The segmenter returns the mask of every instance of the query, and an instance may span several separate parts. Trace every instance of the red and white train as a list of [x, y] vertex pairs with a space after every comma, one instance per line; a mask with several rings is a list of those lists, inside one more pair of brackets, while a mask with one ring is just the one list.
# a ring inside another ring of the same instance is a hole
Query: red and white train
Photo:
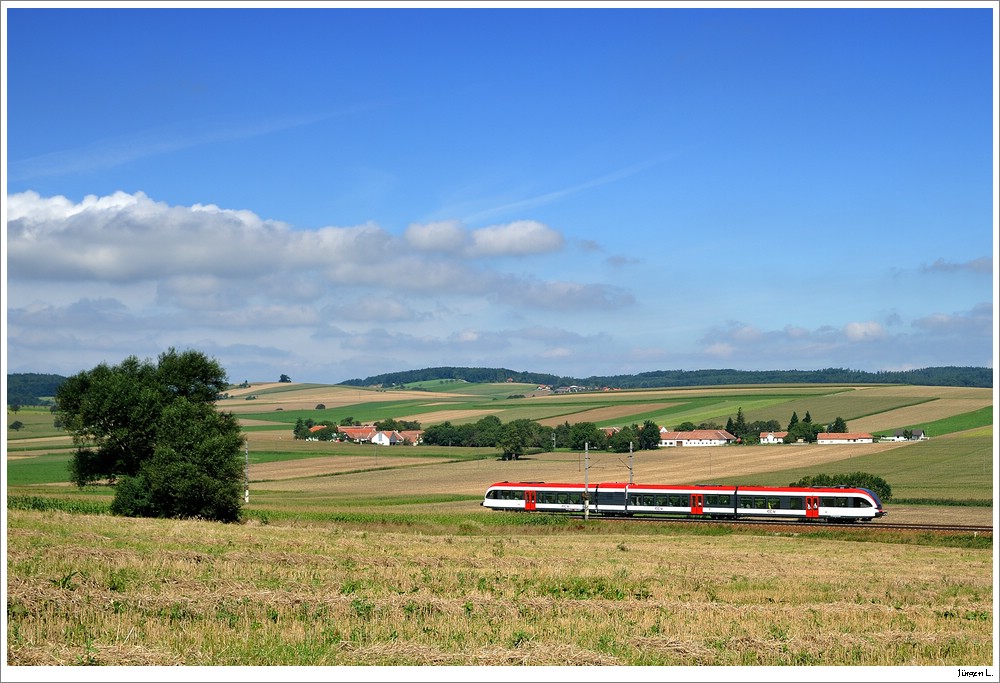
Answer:
[[578, 484], [535, 482], [498, 482], [488, 488], [481, 505], [494, 510], [541, 512], [592, 513], [611, 516], [662, 515], [727, 519], [762, 517], [852, 522], [869, 521], [887, 514], [878, 496], [870, 489], [841, 487], [790, 487], [691, 485], [672, 486], [613, 482], [586, 485]]

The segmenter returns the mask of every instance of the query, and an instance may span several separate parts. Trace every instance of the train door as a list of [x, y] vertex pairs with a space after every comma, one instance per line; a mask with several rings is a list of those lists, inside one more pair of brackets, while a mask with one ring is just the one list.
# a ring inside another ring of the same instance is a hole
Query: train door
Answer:
[[532, 490], [526, 490], [524, 496], [525, 494], [525, 510], [530, 511], [536, 510], [536, 492]]
[[805, 496], [806, 518], [818, 518], [819, 514], [819, 508], [820, 498], [817, 496], [809, 496]]
[[703, 514], [704, 495], [700, 493], [696, 493], [690, 495], [691, 505], [691, 513], [697, 515]]

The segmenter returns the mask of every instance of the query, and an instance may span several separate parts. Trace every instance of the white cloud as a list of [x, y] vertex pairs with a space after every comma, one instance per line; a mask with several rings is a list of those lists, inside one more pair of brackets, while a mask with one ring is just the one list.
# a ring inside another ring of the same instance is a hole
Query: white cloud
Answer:
[[914, 327], [931, 333], [943, 335], [960, 335], [991, 336], [994, 330], [993, 311], [992, 303], [987, 302], [980, 302], [969, 310], [950, 313], [935, 313], [919, 318], [912, 323]]
[[721, 342], [717, 342], [706, 347], [704, 350], [705, 355], [711, 357], [727, 359], [733, 355], [735, 348], [733, 345]]
[[459, 221], [441, 221], [423, 224], [411, 224], [407, 229], [404, 236], [410, 246], [421, 251], [431, 251], [453, 253], [462, 251], [469, 242], [468, 232], [461, 225]]
[[548, 252], [557, 250], [565, 244], [561, 234], [536, 221], [523, 220], [503, 225], [496, 225], [475, 230], [471, 233], [472, 241], [469, 253], [475, 256], [490, 256], [521, 255]]
[[[105, 197], [89, 196], [77, 204], [63, 197], [43, 198], [31, 191], [8, 197], [8, 276], [17, 280], [127, 284], [158, 281], [161, 299], [198, 310], [233, 305], [264, 285], [274, 290], [293, 278], [299, 286], [306, 271], [334, 286], [367, 286], [383, 290], [483, 296], [495, 282], [517, 281], [519, 276], [505, 275], [471, 264], [469, 257], [518, 256], [560, 249], [564, 240], [559, 233], [535, 221], [522, 221], [470, 231], [454, 221], [410, 226], [401, 239], [373, 223], [347, 227], [326, 226], [315, 230], [294, 230], [282, 222], [262, 219], [251, 211], [226, 209], [207, 203], [186, 207], [157, 202], [140, 192], [131, 195], [119, 192]], [[545, 283], [531, 282], [539, 292], [549, 288]], [[566, 291], [566, 284], [551, 285], [552, 289]], [[564, 295], [559, 305], [573, 305]], [[530, 298], [517, 304], [532, 306]], [[541, 296], [542, 306], [551, 298]]]
[[881, 339], [886, 336], [885, 330], [881, 324], [871, 321], [864, 322], [853, 322], [847, 323], [844, 327], [844, 335], [849, 342], [864, 342]]

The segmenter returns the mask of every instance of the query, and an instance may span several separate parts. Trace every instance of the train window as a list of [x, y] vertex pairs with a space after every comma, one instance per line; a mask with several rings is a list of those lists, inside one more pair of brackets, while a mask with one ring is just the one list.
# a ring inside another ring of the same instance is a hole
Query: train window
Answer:
[[570, 495], [570, 502], [574, 504], [582, 504], [583, 502], [582, 493], [575, 493]]
[[835, 499], [831, 497], [823, 497], [821, 500], [821, 505], [824, 507], [835, 507]]
[[732, 504], [731, 500], [729, 495], [720, 495], [716, 498], [718, 498], [717, 503], [720, 505], [728, 506]]
[[709, 494], [705, 496], [704, 506], [714, 506], [718, 504], [718, 495]]
[[569, 502], [568, 499], [568, 495], [562, 492], [557, 494], [557, 502], [560, 504], [565, 504]]
[[754, 509], [765, 509], [766, 503], [766, 499], [763, 497], [755, 497], [754, 500]]
[[836, 506], [839, 507], [848, 507], [847, 501], [847, 497], [838, 497], [836, 500]]
[[857, 504], [856, 507], [872, 507], [871, 503], [868, 500], [860, 498], [859, 499], [855, 499]]
[[556, 497], [555, 493], [551, 492], [547, 492], [540, 494], [541, 502], [548, 504], [556, 504]]
[[645, 506], [654, 506], [654, 496], [647, 494], [642, 496], [642, 504]]
[[524, 492], [522, 491], [514, 491], [514, 499], [517, 500], [523, 500], [524, 498]]
[[767, 509], [780, 509], [780, 499], [776, 497], [771, 497], [767, 499]]
[[753, 508], [753, 498], [748, 496], [738, 496], [739, 508]]
[[788, 499], [788, 508], [792, 510], [799, 510], [803, 509], [803, 499], [799, 497], [792, 497]]

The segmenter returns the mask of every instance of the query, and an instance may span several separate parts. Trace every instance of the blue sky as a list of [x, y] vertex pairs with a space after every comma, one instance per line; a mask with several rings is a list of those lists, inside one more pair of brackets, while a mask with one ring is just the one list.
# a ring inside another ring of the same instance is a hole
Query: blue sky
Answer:
[[703, 368], [899, 370], [936, 365], [994, 366], [996, 214], [996, 5], [777, 7], [491, 7], [480, 5], [265, 8], [62, 8], [13, 2], [5, 4], [6, 372], [74, 373], [133, 355], [152, 358], [169, 347], [198, 349], [218, 359], [233, 380], [330, 382], [432, 366], [486, 366], [578, 377]]

